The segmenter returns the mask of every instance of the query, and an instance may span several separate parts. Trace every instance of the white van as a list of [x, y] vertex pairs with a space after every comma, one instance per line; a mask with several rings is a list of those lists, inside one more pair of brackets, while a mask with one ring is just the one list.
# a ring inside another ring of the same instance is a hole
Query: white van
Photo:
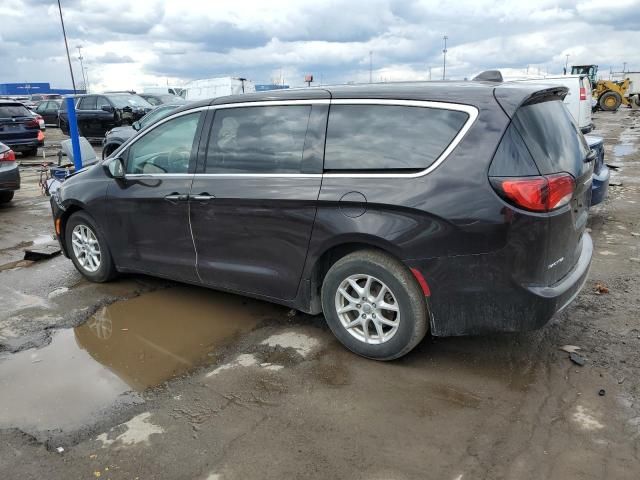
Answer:
[[169, 94], [177, 96], [182, 96], [183, 92], [183, 88], [175, 87], [146, 87], [143, 93], [148, 94], [160, 95], [164, 95]]
[[585, 134], [590, 132], [594, 127], [591, 115], [592, 111], [591, 84], [589, 78], [585, 75], [560, 75], [556, 76], [535, 76], [523, 78], [505, 78], [505, 81], [511, 81], [534, 82], [540, 84], [559, 85], [569, 87], [569, 92], [565, 98], [564, 102], [581, 130]]
[[246, 93], [252, 93], [256, 91], [254, 83], [243, 78], [231, 77], [216, 78], [197, 80], [187, 83], [184, 88], [185, 90], [184, 98], [189, 101], [215, 98], [224, 96], [241, 94]]

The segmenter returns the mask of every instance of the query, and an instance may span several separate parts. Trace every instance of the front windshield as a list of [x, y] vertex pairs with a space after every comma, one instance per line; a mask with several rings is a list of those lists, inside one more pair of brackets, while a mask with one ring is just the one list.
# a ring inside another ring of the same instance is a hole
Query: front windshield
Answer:
[[153, 106], [141, 97], [137, 95], [116, 95], [108, 97], [116, 108], [133, 107], [150, 108]]

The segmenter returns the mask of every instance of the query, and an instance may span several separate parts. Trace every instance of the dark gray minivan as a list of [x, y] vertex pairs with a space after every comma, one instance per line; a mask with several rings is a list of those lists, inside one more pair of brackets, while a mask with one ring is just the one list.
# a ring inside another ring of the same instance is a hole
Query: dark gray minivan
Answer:
[[585, 229], [591, 192], [593, 156], [563, 103], [565, 87], [483, 82], [445, 83], [430, 82], [313, 88], [224, 97], [182, 107], [122, 145], [108, 159], [69, 178], [51, 199], [56, 232], [65, 253], [88, 280], [109, 281], [119, 272], [139, 272], [273, 301], [313, 314], [323, 313], [330, 328], [346, 347], [366, 357], [383, 360], [398, 358], [416, 346], [428, 331], [440, 336], [539, 328], [576, 297], [588, 274], [593, 244]]

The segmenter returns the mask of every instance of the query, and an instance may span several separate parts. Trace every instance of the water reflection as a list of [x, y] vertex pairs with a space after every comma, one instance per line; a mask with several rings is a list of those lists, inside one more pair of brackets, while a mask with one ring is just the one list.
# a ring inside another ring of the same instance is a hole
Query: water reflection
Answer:
[[102, 414], [120, 404], [141, 401], [141, 397], [131, 390], [140, 392], [205, 363], [210, 359], [209, 354], [254, 327], [263, 319], [281, 317], [287, 311], [284, 307], [194, 287], [178, 287], [146, 294], [130, 300], [120, 301], [101, 309], [84, 324], [74, 329], [59, 330], [53, 333], [50, 345], [0, 357], [0, 429], [16, 427], [28, 432], [48, 430], [72, 430], [98, 420]]

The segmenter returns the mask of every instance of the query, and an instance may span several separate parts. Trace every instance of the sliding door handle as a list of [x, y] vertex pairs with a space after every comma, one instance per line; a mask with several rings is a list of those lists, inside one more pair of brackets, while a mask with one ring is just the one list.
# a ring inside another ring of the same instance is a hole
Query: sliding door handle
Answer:
[[215, 198], [216, 197], [205, 192], [202, 193], [197, 195], [193, 195], [189, 197], [194, 201], [203, 202], [207, 202]]
[[183, 201], [187, 201], [189, 198], [189, 196], [184, 194], [180, 194], [176, 192], [174, 192], [164, 197], [165, 200], [171, 203], [175, 203]]

